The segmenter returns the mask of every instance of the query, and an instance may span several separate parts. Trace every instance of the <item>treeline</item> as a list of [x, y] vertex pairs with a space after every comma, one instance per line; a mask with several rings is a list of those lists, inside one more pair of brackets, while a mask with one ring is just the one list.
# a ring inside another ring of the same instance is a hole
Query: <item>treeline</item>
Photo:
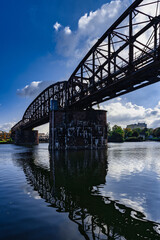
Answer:
[[108, 126], [108, 140], [109, 142], [113, 142], [136, 141], [140, 141], [151, 140], [160, 141], [160, 127], [159, 127], [155, 129], [150, 128], [146, 128], [142, 129], [138, 128], [133, 129], [127, 128], [122, 129], [122, 127], [120, 126], [114, 125], [111, 130], [110, 126]]
[[3, 131], [0, 131], [0, 144], [7, 143], [12, 143], [11, 134], [11, 132], [8, 133]]

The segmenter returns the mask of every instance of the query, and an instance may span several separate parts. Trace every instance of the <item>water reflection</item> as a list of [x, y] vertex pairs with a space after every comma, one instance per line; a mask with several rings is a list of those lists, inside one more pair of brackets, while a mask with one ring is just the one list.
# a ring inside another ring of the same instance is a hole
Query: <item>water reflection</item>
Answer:
[[154, 222], [146, 220], [142, 212], [138, 211], [112, 200], [108, 197], [101, 196], [101, 188], [105, 183], [106, 176], [108, 168], [107, 157], [107, 153], [105, 150], [101, 151], [94, 151], [64, 152], [55, 152], [50, 155], [50, 168], [43, 167], [42, 163], [38, 164], [37, 158], [35, 159], [35, 149], [31, 149], [26, 153], [18, 153], [14, 158], [17, 164], [22, 167], [28, 181], [35, 191], [37, 191], [40, 197], [46, 200], [49, 205], [47, 206], [56, 208], [58, 212], [68, 212], [68, 218], [77, 224], [79, 232], [83, 235], [85, 239], [128, 239], [126, 240], [134, 239], [160, 239], [158, 225]]

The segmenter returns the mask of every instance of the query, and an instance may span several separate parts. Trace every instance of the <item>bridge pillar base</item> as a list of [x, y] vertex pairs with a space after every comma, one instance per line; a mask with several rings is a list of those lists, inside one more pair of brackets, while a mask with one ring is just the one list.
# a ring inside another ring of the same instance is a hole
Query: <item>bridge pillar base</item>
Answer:
[[30, 130], [32, 129], [27, 130], [23, 130], [19, 129], [20, 130], [16, 130], [14, 138], [14, 143], [18, 145], [37, 145], [39, 144], [38, 131], [36, 130]]
[[50, 117], [49, 122], [50, 126], [49, 139], [49, 149], [64, 149], [92, 149], [105, 148], [107, 145], [107, 128], [106, 111], [102, 110], [96, 110], [90, 109], [92, 110], [83, 110], [79, 111], [71, 110], [65, 111], [63, 110], [50, 112]]

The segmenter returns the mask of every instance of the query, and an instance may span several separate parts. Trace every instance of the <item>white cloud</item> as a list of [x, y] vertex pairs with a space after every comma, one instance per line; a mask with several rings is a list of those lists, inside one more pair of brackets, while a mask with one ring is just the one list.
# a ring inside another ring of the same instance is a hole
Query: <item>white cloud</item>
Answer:
[[62, 28], [58, 36], [57, 46], [58, 52], [67, 57], [71, 57], [77, 59], [79, 59], [83, 57], [92, 46], [98, 39], [111, 25], [123, 12], [131, 3], [131, 0], [115, 0], [105, 4], [95, 11], [91, 11], [90, 13], [86, 13], [82, 16], [79, 19], [77, 28], [74, 32], [67, 26]]
[[69, 26], [65, 27], [64, 30], [65, 34], [71, 34], [72, 32]]
[[53, 25], [53, 27], [57, 32], [61, 26], [61, 24], [57, 22]]
[[119, 100], [116, 99], [104, 104], [102, 104], [101, 109], [107, 110], [108, 112], [107, 114], [108, 118], [108, 122], [110, 122], [111, 126], [115, 125], [115, 124], [125, 127], [129, 124], [141, 122], [146, 122], [148, 126], [153, 128], [160, 127], [160, 101], [155, 107], [151, 108], [146, 108], [143, 106], [138, 105], [131, 102], [125, 102], [120, 98], [117, 99]]
[[[74, 65], [79, 63], [74, 60], [79, 60], [83, 58], [88, 51], [93, 45], [106, 31], [114, 22], [130, 5], [134, 1], [130, 0], [115, 0], [103, 5], [98, 9], [85, 14], [79, 18], [77, 25], [77, 29], [75, 30], [70, 29], [68, 26], [63, 26], [59, 32], [57, 40], [57, 48], [58, 52], [64, 56], [69, 58], [68, 63]], [[143, 27], [144, 22], [148, 20], [147, 15], [138, 13], [133, 19], [134, 23], [138, 23], [143, 22], [143, 24], [133, 26], [133, 30], [134, 34], [138, 31]], [[143, 11], [151, 16], [155, 16], [157, 7], [157, 4], [143, 6]], [[148, 30], [137, 39], [140, 42], [146, 43], [147, 42], [152, 30]], [[117, 31], [123, 33], [129, 36], [129, 28], [125, 28]], [[121, 53], [121, 57], [124, 56], [126, 57], [126, 54], [128, 54], [128, 50], [126, 47]], [[128, 17], [122, 23], [122, 25], [128, 25]], [[144, 48], [140, 43], [136, 43], [136, 46], [140, 48]], [[138, 48], [134, 47], [134, 52], [136, 53], [136, 57], [138, 56], [137, 49]], [[150, 0], [145, 0], [146, 4]], [[142, 10], [141, 6], [138, 10]], [[118, 44], [115, 46], [118, 47]]]
[[31, 85], [26, 85], [25, 87], [21, 89], [17, 89], [17, 95], [21, 96], [22, 97], [34, 97], [36, 96], [43, 90], [52, 83], [48, 82], [49, 81], [34, 81], [29, 84]]
[[34, 188], [30, 185], [25, 185], [23, 186], [22, 186], [24, 193], [28, 195], [28, 196], [33, 198], [37, 200], [41, 199], [41, 197], [39, 195], [38, 191], [32, 189]]
[[9, 132], [11, 129], [16, 123], [17, 122], [7, 122], [9, 123], [0, 124], [0, 130], [2, 131]]
[[92, 20], [92, 18], [93, 20], [95, 16], [96, 18], [97, 12], [98, 11], [92, 12], [92, 10], [89, 14], [89, 16], [87, 13], [79, 19], [78, 24], [79, 29], [85, 29], [89, 24]]
[[39, 133], [47, 133], [45, 134], [49, 133], [49, 123], [45, 124], [35, 128], [36, 131], [37, 129]]

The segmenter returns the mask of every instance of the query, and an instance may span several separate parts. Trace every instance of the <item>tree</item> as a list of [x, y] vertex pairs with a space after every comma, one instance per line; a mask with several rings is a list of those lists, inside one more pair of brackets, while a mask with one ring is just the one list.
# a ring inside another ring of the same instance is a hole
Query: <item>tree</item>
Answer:
[[153, 133], [154, 137], [155, 137], [159, 138], [160, 136], [160, 127], [159, 127], [155, 129], [154, 128]]
[[132, 132], [131, 128], [125, 128], [124, 131], [124, 136], [125, 138], [132, 137]]
[[112, 132], [111, 130], [110, 123], [107, 123], [107, 135], [110, 136], [111, 136]]
[[139, 130], [137, 129], [133, 129], [132, 137], [133, 136], [134, 137], [138, 137], [139, 135]]
[[112, 129], [112, 131], [111, 135], [110, 140], [116, 142], [123, 142], [124, 140], [124, 132], [122, 128], [120, 126], [114, 125]]
[[154, 129], [150, 128], [148, 128], [149, 135], [153, 135], [153, 133]]
[[148, 138], [149, 135], [153, 134], [153, 128], [152, 130], [152, 134], [151, 132], [150, 134], [151, 130], [147, 129], [149, 128], [145, 128], [141, 130], [141, 134], [144, 134], [146, 139], [147, 138]]

